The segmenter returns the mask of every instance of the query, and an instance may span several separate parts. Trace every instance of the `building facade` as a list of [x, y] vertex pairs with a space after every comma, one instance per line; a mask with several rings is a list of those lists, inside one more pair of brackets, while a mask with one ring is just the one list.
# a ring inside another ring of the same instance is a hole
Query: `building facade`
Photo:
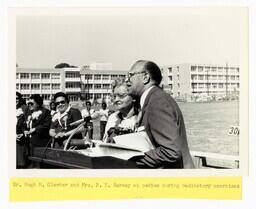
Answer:
[[239, 81], [239, 67], [235, 66], [206, 65], [198, 64], [180, 64], [178, 65], [171, 65], [162, 67], [163, 78], [163, 83], [164, 89], [172, 94], [174, 98], [179, 98], [187, 101], [200, 99], [207, 98], [215, 99], [217, 100], [221, 98], [232, 99], [238, 99], [240, 86]]
[[69, 96], [70, 102], [77, 102], [83, 99], [89, 100], [93, 102], [102, 102], [104, 99], [106, 102], [110, 102], [111, 86], [112, 80], [118, 77], [125, 78], [126, 72], [122, 71], [106, 70], [92, 70], [87, 67], [80, 68], [44, 69], [22, 68], [16, 68], [16, 91], [20, 92], [26, 100], [33, 94], [40, 94], [44, 98], [45, 104], [48, 104], [56, 93], [60, 91], [65, 92]]

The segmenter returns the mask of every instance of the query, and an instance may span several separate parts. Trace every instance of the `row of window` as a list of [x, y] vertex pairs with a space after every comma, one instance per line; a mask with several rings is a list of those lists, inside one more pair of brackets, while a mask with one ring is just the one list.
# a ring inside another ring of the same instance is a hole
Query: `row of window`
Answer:
[[230, 80], [235, 80], [239, 81], [239, 76], [233, 76], [235, 75], [230, 76], [214, 75], [191, 75], [191, 79], [192, 81], [197, 80], [227, 80], [225, 79]]
[[[197, 89], [197, 88], [201, 89], [206, 88], [214, 88], [212, 89], [220, 88], [218, 89], [226, 88], [226, 84], [218, 83], [220, 84], [214, 83], [210, 84], [192, 84], [192, 89]], [[239, 84], [227, 84], [227, 87], [230, 88], [239, 88]]]
[[109, 84], [93, 84], [95, 85], [91, 84], [85, 84], [84, 87], [84, 89], [89, 89], [87, 88], [92, 89], [94, 88], [95, 89], [108, 89], [112, 86]]
[[30, 79], [28, 78], [35, 79], [51, 79], [49, 78], [54, 79], [60, 79], [60, 73], [16, 73], [16, 79]]
[[30, 90], [28, 89], [35, 90], [41, 90], [39, 89], [45, 90], [49, 90], [51, 89], [56, 90], [60, 90], [60, 84], [16, 84], [16, 89], [19, 90], [19, 89], [22, 90]]
[[235, 68], [233, 67], [229, 68], [221, 67], [212, 67], [196, 66], [191, 66], [191, 72], [220, 72], [218, 73], [227, 72], [225, 71], [232, 73], [239, 73], [239, 68]]
[[111, 75], [103, 74], [104, 75], [99, 74], [93, 75], [89, 74], [91, 75], [86, 74], [85, 76], [85, 80], [113, 80], [119, 77], [120, 78], [121, 78], [125, 79], [126, 75]]

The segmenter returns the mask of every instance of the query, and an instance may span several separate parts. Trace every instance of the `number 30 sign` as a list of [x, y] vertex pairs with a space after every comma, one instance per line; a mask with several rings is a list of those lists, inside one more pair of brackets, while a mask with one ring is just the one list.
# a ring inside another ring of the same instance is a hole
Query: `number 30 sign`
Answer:
[[239, 126], [231, 126], [229, 130], [228, 135], [237, 136], [239, 136]]

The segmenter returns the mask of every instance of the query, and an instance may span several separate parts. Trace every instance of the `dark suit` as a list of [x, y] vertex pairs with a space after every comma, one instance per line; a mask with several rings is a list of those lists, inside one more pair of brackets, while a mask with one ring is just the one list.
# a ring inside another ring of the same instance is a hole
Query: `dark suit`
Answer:
[[144, 157], [140, 161], [144, 167], [151, 168], [194, 168], [194, 165], [191, 156], [189, 152], [184, 122], [182, 114], [177, 104], [171, 96], [158, 87], [153, 87], [150, 91], [145, 100], [144, 104], [142, 108], [142, 116], [141, 120], [140, 125], [145, 127], [145, 129], [149, 137], [155, 148], [155, 149], [146, 152]]

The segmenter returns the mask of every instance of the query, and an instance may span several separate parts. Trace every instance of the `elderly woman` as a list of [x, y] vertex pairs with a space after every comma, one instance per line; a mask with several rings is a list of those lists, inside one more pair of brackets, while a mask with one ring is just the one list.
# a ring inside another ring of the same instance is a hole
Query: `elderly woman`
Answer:
[[128, 91], [126, 83], [124, 79], [119, 78], [113, 81], [112, 87], [113, 101], [116, 111], [109, 116], [106, 126], [105, 133], [103, 140], [105, 142], [114, 142], [112, 137], [121, 134], [134, 132], [138, 121], [139, 104], [138, 101], [134, 100], [129, 94], [128, 96]]
[[32, 94], [27, 104], [29, 108], [32, 113], [28, 120], [28, 131], [25, 132], [26, 135], [30, 137], [30, 147], [32, 153], [34, 147], [45, 147], [50, 143], [49, 128], [50, 130], [51, 118], [50, 111], [44, 107], [43, 106], [43, 98], [38, 94]]

